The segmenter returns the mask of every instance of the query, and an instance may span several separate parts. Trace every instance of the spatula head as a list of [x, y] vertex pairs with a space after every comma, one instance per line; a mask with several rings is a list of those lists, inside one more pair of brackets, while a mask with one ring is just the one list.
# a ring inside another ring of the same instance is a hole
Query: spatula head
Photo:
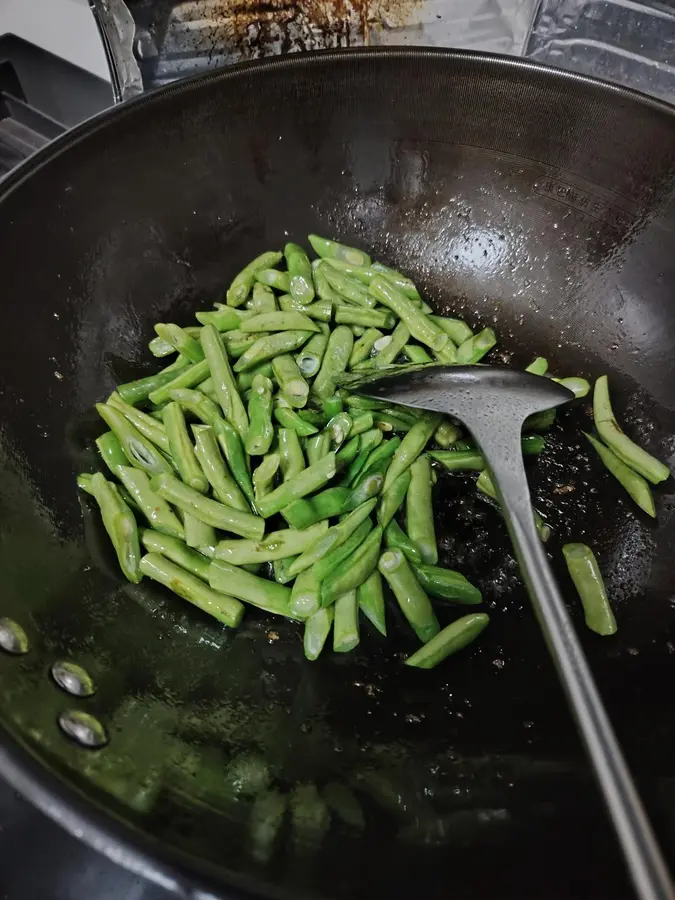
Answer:
[[454, 366], [429, 364], [422, 366], [401, 366], [391, 373], [371, 373], [346, 377], [341, 383], [350, 390], [367, 396], [413, 407], [450, 414], [469, 425], [484, 417], [494, 419], [496, 414], [522, 422], [531, 414], [556, 407], [574, 399], [574, 393], [548, 378], [510, 369], [487, 366]]

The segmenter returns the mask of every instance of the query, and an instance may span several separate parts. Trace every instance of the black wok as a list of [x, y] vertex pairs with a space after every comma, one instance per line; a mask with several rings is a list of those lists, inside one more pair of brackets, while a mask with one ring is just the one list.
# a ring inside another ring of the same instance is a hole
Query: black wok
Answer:
[[[1, 772], [44, 810], [109, 855], [189, 895], [365, 897], [625, 897], [631, 893], [575, 731], [514, 567], [502, 521], [462, 479], [443, 478], [436, 490], [444, 558], [482, 585], [494, 621], [478, 646], [429, 674], [402, 669], [399, 656], [411, 646], [403, 627], [384, 642], [368, 631], [357, 653], [310, 664], [303, 660], [297, 625], [252, 614], [234, 635], [158, 588], [123, 584], [89, 504], [77, 496], [73, 475], [96, 464], [91, 440], [102, 430], [89, 411], [118, 382], [146, 371], [152, 322], [185, 319], [219, 297], [234, 273], [256, 253], [315, 231], [356, 243], [412, 275], [437, 307], [498, 328], [502, 359], [522, 363], [541, 353], [560, 374], [610, 375], [618, 411], [636, 438], [668, 460], [675, 431], [675, 119], [670, 107], [618, 88], [517, 61], [447, 51], [325, 52], [247, 65], [168, 88], [99, 117], [52, 144], [7, 179], [0, 190], [2, 352], [0, 356], [0, 612], [22, 625], [31, 646], [27, 655], [0, 654]], [[566, 539], [587, 539], [598, 552], [620, 623], [616, 639], [582, 633], [589, 658], [671, 865], [675, 824], [675, 729], [672, 707], [675, 601], [673, 494], [660, 491], [657, 524], [644, 520], [578, 439], [588, 415], [581, 409], [564, 415], [532, 477], [538, 505], [557, 529], [551, 553]], [[286, 838], [267, 866], [247, 854], [247, 804], [223, 797], [222, 770], [240, 752], [265, 756], [283, 789], [302, 781], [355, 783], [368, 823], [362, 835], [336, 825], [321, 845], [294, 849]], [[65, 736], [56, 722], [72, 708], [95, 715], [110, 739], [103, 749], [87, 750]], [[55, 661], [83, 665], [97, 690], [87, 699], [67, 695], [49, 675]]]

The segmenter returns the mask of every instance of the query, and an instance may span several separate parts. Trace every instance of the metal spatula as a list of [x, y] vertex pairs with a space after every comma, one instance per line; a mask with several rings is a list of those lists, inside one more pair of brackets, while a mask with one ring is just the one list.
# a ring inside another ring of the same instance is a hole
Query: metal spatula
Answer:
[[645, 900], [663, 900], [675, 897], [675, 893], [648, 820], [632, 780], [536, 530], [521, 451], [521, 431], [524, 420], [532, 414], [564, 404], [574, 397], [570, 391], [549, 379], [515, 371], [481, 366], [461, 367], [435, 366], [408, 367], [393, 374], [349, 377], [347, 387], [365, 395], [413, 407], [450, 414], [463, 422], [474, 438], [490, 468], [523, 577], [548, 646], [598, 780], [638, 895]]

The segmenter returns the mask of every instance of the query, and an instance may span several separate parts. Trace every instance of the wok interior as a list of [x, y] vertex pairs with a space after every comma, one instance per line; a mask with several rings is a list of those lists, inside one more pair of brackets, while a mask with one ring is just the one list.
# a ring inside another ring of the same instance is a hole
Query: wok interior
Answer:
[[[68, 138], [7, 182], [0, 206], [3, 259], [3, 352], [0, 356], [0, 562], [4, 613], [24, 626], [32, 647], [25, 657], [0, 656], [3, 726], [46, 765], [138, 831], [165, 842], [163, 853], [217, 882], [244, 884], [255, 892], [334, 897], [389, 895], [580, 897], [630, 893], [565, 703], [516, 572], [502, 521], [465, 479], [441, 477], [435, 493], [442, 563], [459, 568], [483, 589], [493, 623], [475, 647], [431, 672], [407, 671], [400, 660], [415, 644], [391, 607], [389, 639], [365, 626], [357, 653], [305, 662], [298, 626], [250, 611], [235, 635], [155, 586], [124, 584], [89, 503], [77, 496], [74, 475], [96, 464], [92, 440], [102, 429], [89, 410], [118, 383], [148, 371], [146, 345], [156, 321], [190, 322], [196, 309], [209, 307], [239, 268], [258, 253], [315, 232], [350, 242], [410, 274], [437, 308], [498, 329], [497, 362], [524, 364], [543, 354], [558, 374], [609, 375], [618, 410], [636, 436], [668, 459], [672, 446], [675, 317], [672, 183], [675, 129], [670, 112], [622, 92], [542, 69], [459, 53], [399, 52], [320, 55], [233, 70], [143, 99]], [[673, 524], [668, 487], [660, 496], [657, 526], [639, 517], [580, 441], [591, 420], [581, 408], [563, 415], [532, 477], [537, 505], [556, 528], [552, 555], [565, 539], [587, 539], [599, 555], [620, 624], [616, 639], [581, 633], [592, 664], [667, 853], [671, 853], [675, 792], [671, 693]], [[368, 820], [362, 835], [335, 824], [324, 841], [293, 848], [286, 832], [274, 859], [262, 866], [248, 854], [245, 825], [251, 805], [223, 797], [223, 769], [241, 752], [267, 759], [278, 785], [355, 783]], [[109, 730], [109, 746], [90, 752], [66, 740], [55, 721], [68, 706], [92, 712]], [[97, 689], [87, 701], [67, 697], [47, 676], [52, 663], [65, 658], [85, 666]], [[559, 572], [581, 629], [580, 607]], [[459, 611], [440, 608], [443, 625]]]

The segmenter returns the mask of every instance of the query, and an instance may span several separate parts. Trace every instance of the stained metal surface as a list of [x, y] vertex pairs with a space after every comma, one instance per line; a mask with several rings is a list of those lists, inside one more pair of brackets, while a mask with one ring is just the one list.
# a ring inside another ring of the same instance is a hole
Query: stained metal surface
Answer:
[[[412, 672], [399, 663], [413, 644], [392, 613], [392, 636], [385, 643], [365, 629], [358, 653], [306, 663], [296, 625], [252, 613], [235, 636], [158, 588], [123, 584], [91, 506], [76, 495], [74, 473], [95, 465], [93, 403], [147, 366], [146, 344], [155, 320], [185, 321], [220, 295], [232, 276], [255, 253], [315, 230], [370, 248], [377, 257], [408, 272], [438, 307], [499, 329], [501, 359], [524, 363], [542, 353], [560, 375], [609, 373], [618, 413], [639, 441], [672, 463], [674, 446], [675, 286], [675, 122], [671, 110], [612, 88], [522, 63], [448, 52], [367, 52], [345, 55], [328, 52], [220, 73], [134, 102], [56, 142], [4, 182], [0, 199], [0, 241], [13, 248], [3, 268], [4, 349], [0, 359], [0, 560], [4, 613], [24, 625], [31, 651], [20, 657], [0, 653], [0, 769], [55, 817], [112, 856], [189, 896], [188, 883], [217, 895], [359, 897], [378, 895], [475, 896], [564, 897], [631, 896], [568, 714], [522, 590], [500, 518], [465, 479], [443, 476], [435, 489], [442, 559], [478, 582], [493, 620], [479, 645], [432, 673]], [[674, 773], [670, 687], [675, 653], [672, 492], [660, 493], [656, 525], [641, 518], [579, 441], [588, 416], [580, 407], [562, 416], [541, 459], [530, 472], [536, 503], [557, 531], [551, 552], [571, 537], [593, 543], [613, 596], [620, 632], [611, 642], [584, 634], [584, 645], [672, 865]], [[300, 857], [284, 839], [269, 865], [262, 868], [247, 852], [248, 802], [229, 798], [222, 781], [229, 762], [251, 752], [264, 757], [282, 790], [303, 782], [349, 784], [362, 802], [368, 827], [361, 835], [335, 824], [322, 848]], [[94, 752], [65, 740], [56, 723], [65, 702], [97, 717], [112, 739]], [[98, 689], [90, 698], [68, 699], [46, 674], [55, 660], [73, 658], [88, 672]]]

